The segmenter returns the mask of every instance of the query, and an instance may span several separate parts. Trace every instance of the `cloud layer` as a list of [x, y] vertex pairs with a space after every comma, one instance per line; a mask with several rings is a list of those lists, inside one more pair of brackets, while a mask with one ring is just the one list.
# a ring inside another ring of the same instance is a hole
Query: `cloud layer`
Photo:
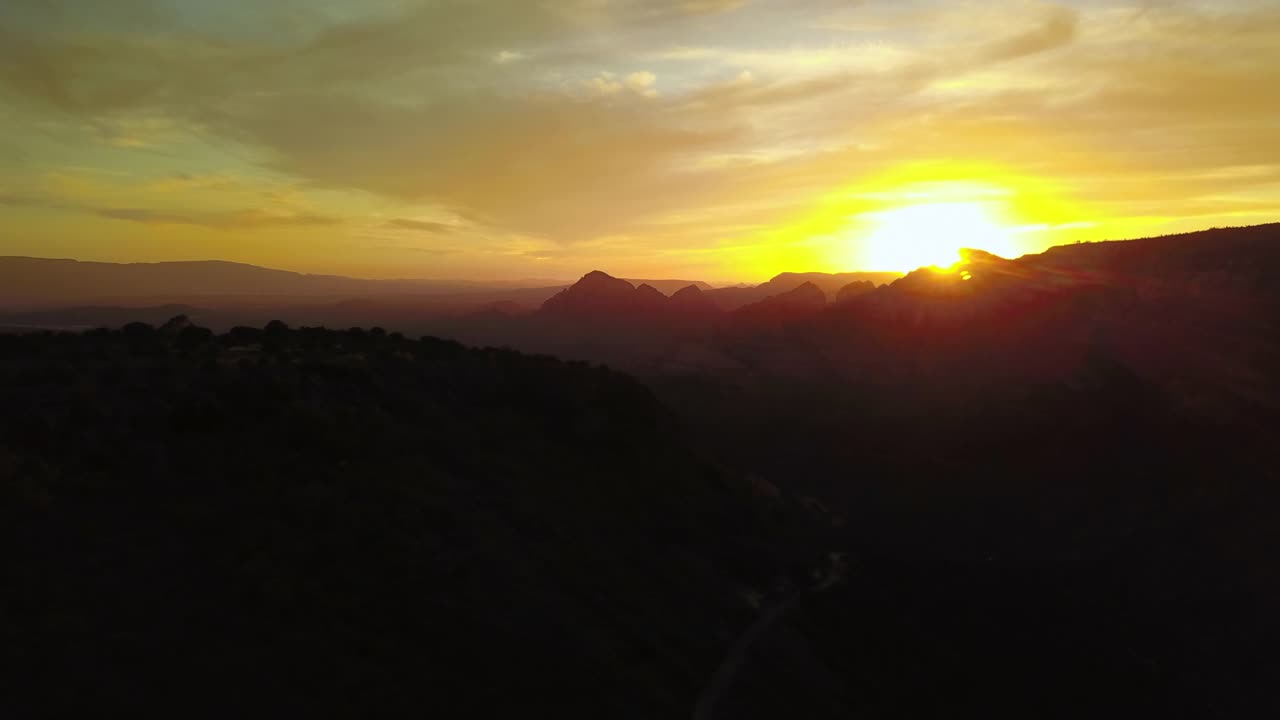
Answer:
[[[0, 207], [20, 231], [0, 238], [0, 253], [41, 254], [42, 243], [96, 259], [160, 259], [199, 252], [315, 270], [395, 275], [572, 276], [597, 265], [633, 275], [688, 274], [750, 279], [787, 269], [852, 269], [871, 212], [939, 192], [984, 194], [997, 189], [1029, 252], [1057, 241], [1270, 219], [1280, 213], [1280, 95], [1269, 90], [1280, 61], [1280, 11], [1267, 3], [840, 2], [836, 0], [427, 0], [227, 2], [215, 6], [165, 0], [11, 0], [0, 7]], [[122, 242], [122, 222], [146, 240]]]

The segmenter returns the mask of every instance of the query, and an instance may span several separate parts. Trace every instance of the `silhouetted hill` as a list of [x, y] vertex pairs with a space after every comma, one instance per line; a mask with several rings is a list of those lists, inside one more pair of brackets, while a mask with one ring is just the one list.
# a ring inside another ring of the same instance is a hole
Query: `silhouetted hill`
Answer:
[[216, 336], [179, 318], [164, 333], [142, 324], [79, 335], [0, 336], [0, 515], [10, 539], [0, 592], [11, 717], [119, 712], [139, 707], [200, 705], [199, 714], [249, 707], [263, 713], [414, 714], [447, 708], [447, 715], [487, 716], [514, 705], [542, 717], [685, 717], [731, 643], [756, 617], [750, 602], [776, 602], [787, 584], [810, 583], [807, 564], [823, 552], [804, 509], [782, 497], [765, 497], [684, 445], [670, 418], [641, 384], [606, 369], [434, 340], [412, 341], [380, 331], [290, 330], [281, 323]]
[[1242, 293], [1275, 294], [1280, 273], [1280, 223], [1259, 226], [1216, 229], [1154, 238], [1070, 245], [1052, 248], [1041, 254], [1021, 258], [1024, 265], [1053, 275], [1058, 282], [1093, 283], [1132, 287], [1144, 292], [1179, 292], [1191, 294]]

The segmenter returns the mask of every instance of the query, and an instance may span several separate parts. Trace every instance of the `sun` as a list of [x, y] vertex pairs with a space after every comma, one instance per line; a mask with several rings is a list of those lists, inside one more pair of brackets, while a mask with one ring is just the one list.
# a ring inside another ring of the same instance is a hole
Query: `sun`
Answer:
[[859, 242], [863, 255], [862, 267], [877, 270], [907, 272], [926, 266], [949, 268], [960, 260], [959, 251], [962, 247], [980, 249], [1007, 257], [1015, 254], [1012, 233], [998, 222], [993, 208], [984, 202], [936, 202], [904, 206], [868, 214], [874, 226], [872, 233]]

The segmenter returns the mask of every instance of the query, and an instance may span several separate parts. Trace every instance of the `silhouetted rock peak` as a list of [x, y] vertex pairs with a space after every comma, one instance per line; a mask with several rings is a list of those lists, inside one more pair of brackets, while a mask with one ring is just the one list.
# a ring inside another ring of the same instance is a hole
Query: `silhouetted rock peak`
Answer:
[[596, 270], [586, 274], [570, 289], [577, 288], [585, 290], [607, 290], [617, 292], [631, 292], [636, 288], [624, 280], [612, 276], [602, 271]]
[[648, 284], [636, 288], [626, 281], [609, 275], [601, 271], [592, 271], [575, 284], [549, 299], [543, 305], [543, 311], [552, 314], [585, 316], [590, 315], [614, 316], [661, 310], [669, 300], [660, 292]]
[[653, 287], [665, 295], [670, 296], [679, 290], [689, 285], [694, 285], [703, 290], [709, 290], [713, 287], [704, 281], [696, 280], [664, 279], [647, 279], [623, 278], [638, 288], [641, 285], [647, 284]]
[[671, 296], [669, 304], [675, 309], [685, 312], [711, 313], [719, 312], [719, 308], [713, 300], [697, 286], [690, 285], [679, 290]]
[[820, 308], [826, 305], [827, 298], [822, 289], [812, 282], [807, 281], [794, 289], [777, 296], [770, 298], [764, 302], [776, 305], [801, 309]]
[[812, 314], [823, 310], [827, 304], [826, 294], [813, 282], [805, 282], [799, 286], [787, 292], [769, 297], [757, 303], [742, 308], [739, 312], [749, 317], [781, 319], [789, 317]]
[[635, 288], [636, 292], [641, 295], [647, 297], [665, 298], [666, 296], [649, 284], [642, 284]]
[[633, 299], [636, 309], [646, 311], [656, 311], [665, 309], [669, 303], [669, 299], [662, 293], [651, 285], [646, 284], [642, 284], [635, 289]]
[[876, 289], [876, 285], [870, 281], [855, 281], [846, 285], [839, 290], [836, 297], [836, 302], [839, 303], [847, 302], [865, 295], [872, 292]]
[[849, 280], [841, 282], [833, 287], [839, 276], [832, 274], [812, 272], [808, 273], [785, 272], [779, 274], [757, 287], [757, 290], [767, 291], [770, 296], [777, 296], [798, 290], [806, 284], [825, 294], [828, 290], [834, 292]]

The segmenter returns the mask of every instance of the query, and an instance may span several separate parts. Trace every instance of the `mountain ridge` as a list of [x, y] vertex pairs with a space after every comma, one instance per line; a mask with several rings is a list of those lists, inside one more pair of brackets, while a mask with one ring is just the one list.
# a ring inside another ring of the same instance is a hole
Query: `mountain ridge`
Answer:
[[[177, 303], [231, 297], [298, 298], [431, 295], [436, 296], [528, 291], [545, 288], [548, 296], [574, 283], [538, 280], [516, 281], [495, 281], [418, 278], [362, 278], [332, 274], [302, 272], [220, 259], [141, 262], [117, 262], [14, 255], [0, 257], [0, 302], [16, 307], [41, 307], [104, 304], [148, 300]], [[894, 273], [802, 273], [786, 272], [757, 285], [716, 288], [703, 280], [627, 278], [632, 286], [648, 285], [668, 297], [691, 285], [708, 294], [722, 309], [731, 310], [790, 290], [809, 279], [831, 296], [852, 279], [870, 279], [878, 285], [900, 276]]]

